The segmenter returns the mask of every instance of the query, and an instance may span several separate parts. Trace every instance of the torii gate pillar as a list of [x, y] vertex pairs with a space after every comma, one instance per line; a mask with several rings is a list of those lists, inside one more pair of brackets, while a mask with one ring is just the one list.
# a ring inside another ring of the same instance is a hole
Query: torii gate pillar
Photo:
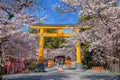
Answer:
[[[44, 36], [40, 36], [39, 47], [40, 45], [38, 57], [39, 65], [38, 63], [38, 68], [40, 72], [44, 72], [45, 71], [44, 68], [44, 62], [43, 64], [44, 60], [43, 58], [44, 54], [43, 56], [44, 50]], [[44, 34], [44, 28], [41, 28], [40, 31], [40, 35]]]
[[[81, 53], [80, 42], [81, 41], [77, 40], [76, 45], [76, 70], [81, 70], [82, 68], [82, 58]], [[76, 32], [79, 33], [81, 31], [78, 29], [76, 29]]]
[[[39, 53], [39, 58], [38, 56], [39, 60], [39, 64], [38, 65], [39, 71], [45, 71], [44, 68], [44, 62], [43, 64], [44, 60], [43, 58], [44, 54], [43, 56], [44, 50], [44, 37], [67, 37], [74, 36], [74, 34], [70, 34], [64, 33], [63, 34], [62, 29], [75, 28], [73, 27], [59, 26], [40, 26], [42, 27], [38, 26], [32, 26], [32, 28], [36, 28], [40, 29], [40, 34], [39, 32], [40, 37], [40, 41], [39, 46], [40, 44]], [[82, 60], [81, 53], [80, 42], [81, 41], [77, 40], [76, 45], [76, 70], [81, 70], [82, 68]], [[44, 29], [58, 29], [58, 33], [46, 33], [45, 34]], [[86, 29], [87, 28], [92, 28], [89, 26], [83, 26], [82, 28]], [[80, 29], [76, 28], [76, 32], [79, 33], [80, 31]]]

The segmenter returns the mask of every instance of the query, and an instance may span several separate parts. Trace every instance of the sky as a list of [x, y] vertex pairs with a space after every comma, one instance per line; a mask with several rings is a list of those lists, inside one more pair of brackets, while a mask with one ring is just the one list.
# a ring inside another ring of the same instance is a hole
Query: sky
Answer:
[[120, 7], [120, 0], [118, 0], [118, 4]]
[[[64, 24], [68, 24], [68, 25], [72, 24], [73, 25], [78, 23], [78, 13], [76, 12], [62, 13], [63, 12], [59, 10], [55, 10], [52, 8], [56, 5], [61, 5], [65, 8], [66, 8], [66, 4], [62, 2], [59, 1], [61, 0], [38, 0], [36, 1], [40, 2], [40, 6], [36, 5], [34, 5], [35, 9], [33, 10], [27, 10], [28, 13], [32, 14], [37, 17], [41, 18], [45, 16], [46, 16], [46, 17], [42, 23], [45, 24], [52, 24], [50, 25], [55, 24], [60, 24], [58, 25]], [[28, 29], [28, 27], [24, 27], [24, 29], [22, 30], [27, 31]], [[118, 0], [118, 5], [120, 5], [120, 0]]]
[[[33, 10], [27, 10], [27, 13], [33, 14], [35, 16], [41, 18], [45, 16], [47, 17], [41, 22], [44, 24], [49, 24], [53, 25], [52, 24], [56, 25], [60, 25], [63, 24], [61, 25], [65, 24], [69, 25], [73, 24], [71, 25], [77, 24], [78, 20], [78, 13], [76, 12], [62, 13], [62, 11], [60, 10], [54, 10], [54, 8], [56, 5], [60, 5], [64, 7], [65, 9], [67, 7], [65, 3], [61, 2], [59, 1], [61, 0], [39, 0], [37, 1], [41, 3], [40, 6], [36, 5], [34, 7], [36, 8]], [[24, 29], [22, 30], [27, 31], [28, 29], [28, 27], [24, 27]]]
[[60, 2], [60, 0], [37, 0], [41, 3], [42, 7], [37, 7], [37, 9], [35, 13], [36, 16], [41, 17], [45, 17], [43, 16], [47, 15], [47, 18], [42, 22], [45, 24], [77, 24], [78, 18], [77, 12], [61, 13], [63, 12], [59, 10], [55, 10], [52, 8], [56, 5], [63, 5], [61, 6], [66, 7], [65, 3]]

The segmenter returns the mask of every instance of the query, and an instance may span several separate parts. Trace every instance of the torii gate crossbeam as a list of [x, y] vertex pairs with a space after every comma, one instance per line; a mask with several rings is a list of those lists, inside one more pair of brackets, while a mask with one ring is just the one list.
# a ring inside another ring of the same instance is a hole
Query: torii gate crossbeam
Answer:
[[[43, 56], [44, 50], [44, 37], [67, 37], [74, 36], [74, 34], [63, 33], [62, 30], [63, 29], [71, 29], [75, 28], [76, 32], [79, 33], [80, 31], [81, 30], [73, 26], [72, 27], [70, 26], [49, 26], [43, 25], [45, 26], [41, 25], [43, 26], [31, 26], [32, 28], [36, 28], [40, 29], [40, 32], [38, 34], [40, 35], [40, 39], [39, 46], [40, 44], [39, 55], [39, 59], [40, 67], [42, 64], [42, 67], [44, 67], [43, 62], [44, 59], [43, 58], [44, 54]], [[81, 41], [77, 40], [76, 45], [76, 68], [78, 69], [82, 69], [82, 62], [81, 53], [80, 46], [80, 42]], [[56, 33], [45, 33], [44, 30], [46, 29], [58, 29], [58, 32]], [[90, 26], [84, 26], [81, 28], [90, 28]], [[40, 68], [40, 71], [42, 69], [43, 71], [44, 68]]]

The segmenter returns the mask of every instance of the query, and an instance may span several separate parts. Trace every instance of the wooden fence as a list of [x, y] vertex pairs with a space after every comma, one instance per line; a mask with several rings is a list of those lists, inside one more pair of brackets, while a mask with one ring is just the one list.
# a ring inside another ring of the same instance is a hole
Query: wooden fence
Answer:
[[101, 66], [97, 66], [99, 67], [92, 67], [92, 71], [95, 72], [100, 72], [104, 71], [104, 68]]

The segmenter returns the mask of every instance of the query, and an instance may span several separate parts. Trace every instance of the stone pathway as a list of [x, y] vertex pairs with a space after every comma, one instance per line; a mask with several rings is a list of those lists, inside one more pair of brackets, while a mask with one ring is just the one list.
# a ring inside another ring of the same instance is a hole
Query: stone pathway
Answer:
[[103, 72], [99, 73], [97, 72], [93, 72], [90, 70], [85, 71], [83, 72], [72, 70], [65, 69], [64, 72], [59, 72], [59, 74], [56, 70], [56, 68], [50, 68], [52, 69], [47, 69], [46, 68], [47, 72], [42, 72], [44, 73], [39, 72], [39, 73], [32, 72], [26, 73], [15, 74], [5, 75], [3, 76], [3, 80], [120, 80], [120, 75], [117, 75], [111, 74], [108, 72]]

